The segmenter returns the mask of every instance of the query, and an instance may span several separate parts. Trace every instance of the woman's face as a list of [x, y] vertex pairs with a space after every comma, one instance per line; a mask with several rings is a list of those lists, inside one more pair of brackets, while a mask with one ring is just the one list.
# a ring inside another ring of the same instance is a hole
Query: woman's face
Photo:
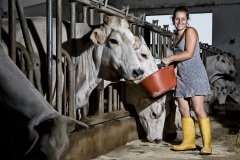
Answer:
[[177, 11], [174, 19], [174, 23], [175, 27], [178, 31], [184, 30], [187, 26], [188, 21], [186, 13], [184, 12], [179, 11], [178, 13]]

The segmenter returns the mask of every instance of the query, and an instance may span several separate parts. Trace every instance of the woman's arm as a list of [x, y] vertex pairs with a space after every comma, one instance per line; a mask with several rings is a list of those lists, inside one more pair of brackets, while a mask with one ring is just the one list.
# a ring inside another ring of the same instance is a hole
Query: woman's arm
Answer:
[[190, 27], [186, 29], [185, 34], [185, 50], [181, 53], [169, 56], [162, 59], [162, 63], [166, 65], [167, 65], [172, 62], [177, 61], [184, 61], [189, 59], [193, 57], [194, 52], [198, 38], [198, 34], [196, 30], [194, 28]]

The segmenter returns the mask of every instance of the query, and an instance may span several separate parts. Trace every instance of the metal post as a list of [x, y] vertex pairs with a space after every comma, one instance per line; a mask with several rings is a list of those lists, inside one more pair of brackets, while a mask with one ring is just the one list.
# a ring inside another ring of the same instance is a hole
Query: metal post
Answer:
[[62, 113], [62, 89], [61, 91], [62, 85], [62, 0], [57, 0], [57, 8], [56, 25], [56, 37], [57, 53], [56, 51], [57, 57], [57, 62], [56, 60], [57, 66], [57, 85], [56, 92], [57, 98], [56, 96], [57, 104], [57, 111], [61, 113]]
[[160, 58], [160, 47], [161, 45], [160, 40], [159, 36], [160, 38], [160, 34], [158, 32], [157, 35], [157, 57], [154, 58]]
[[32, 60], [34, 65], [34, 74], [35, 78], [36, 86], [39, 92], [43, 95], [43, 91], [42, 86], [40, 80], [41, 73], [40, 72], [40, 62], [38, 61], [34, 55], [34, 54], [31, 41], [30, 38], [30, 34], [29, 34], [27, 22], [25, 17], [24, 14], [23, 8], [20, 0], [16, 0], [16, 6], [19, 18], [22, 31], [23, 32], [23, 36], [26, 46], [27, 49], [30, 54]]
[[150, 32], [152, 33], [152, 53], [155, 58], [156, 56], [156, 50], [155, 37], [155, 32], [154, 31]]
[[[0, 37], [2, 43], [2, 9], [0, 12]], [[0, 8], [2, 8], [2, 1], [0, 0]]]
[[111, 84], [109, 87], [108, 85], [108, 113], [112, 112], [113, 110], [113, 97], [112, 99], [113, 95], [113, 88]]
[[99, 16], [100, 20], [99, 18], [99, 24], [103, 24], [103, 20], [105, 13], [101, 12], [100, 11]]
[[89, 24], [92, 25], [94, 25], [94, 10], [95, 9], [91, 8], [89, 10], [90, 17], [90, 21]]
[[[72, 56], [73, 65], [74, 64], [76, 64], [76, 31], [76, 2], [71, 2], [71, 8], [70, 27], [71, 47], [70, 46], [71, 51], [74, 56]], [[72, 79], [71, 89], [71, 93], [70, 94], [69, 92], [69, 116], [76, 119], [76, 93], [75, 88], [76, 80], [75, 82], [76, 69], [74, 65], [74, 69], [71, 77], [68, 77]], [[79, 116], [80, 118], [80, 115]], [[71, 94], [71, 96], [70, 95]]]
[[10, 39], [9, 48], [9, 54], [13, 62], [16, 63], [16, 33], [15, 16], [15, 0], [9, 0], [8, 2], [9, 22], [9, 35]]
[[88, 18], [86, 17], [88, 17], [87, 14], [88, 7], [84, 6], [83, 7], [83, 23], [87, 24], [88, 19], [87, 21]]
[[52, 32], [53, 28], [52, 23], [52, 0], [47, 0], [47, 34], [46, 32], [47, 36], [47, 66], [48, 82], [48, 89], [47, 98], [48, 102], [52, 105], [52, 50], [53, 44], [52, 39], [53, 35]]

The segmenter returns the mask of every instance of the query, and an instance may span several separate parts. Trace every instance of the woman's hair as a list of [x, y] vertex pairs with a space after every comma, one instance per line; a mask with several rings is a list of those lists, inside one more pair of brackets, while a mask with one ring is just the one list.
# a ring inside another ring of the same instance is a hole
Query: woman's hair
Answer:
[[176, 13], [179, 12], [185, 12], [188, 20], [189, 18], [189, 12], [187, 8], [183, 6], [178, 6], [180, 7], [176, 7], [174, 10], [172, 18], [172, 21], [173, 23], [176, 16]]

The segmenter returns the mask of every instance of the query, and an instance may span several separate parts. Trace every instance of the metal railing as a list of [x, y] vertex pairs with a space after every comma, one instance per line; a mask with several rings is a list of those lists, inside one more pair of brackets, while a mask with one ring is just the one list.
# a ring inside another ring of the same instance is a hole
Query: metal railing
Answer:
[[[82, 110], [76, 110], [75, 76], [76, 68], [76, 47], [76, 29], [75, 27], [77, 22], [76, 15], [76, 7], [80, 5], [82, 8], [83, 15], [82, 19], [82, 23], [87, 23], [91, 25], [96, 24], [103, 24], [103, 15], [113, 15], [123, 17], [129, 21], [130, 27], [134, 35], [141, 34], [145, 39], [155, 58], [164, 58], [166, 54], [166, 47], [171, 46], [171, 39], [172, 33], [169, 31], [156, 24], [152, 24], [145, 21], [145, 13], [137, 17], [129, 13], [129, 6], [123, 6], [121, 10], [108, 5], [108, 1], [98, 0], [69, 0], [71, 8], [70, 27], [71, 51], [72, 58], [66, 50], [62, 49], [62, 17], [61, 19], [62, 11], [62, 5], [61, 0], [57, 0], [56, 11], [56, 36], [56, 56], [56, 63], [57, 72], [52, 74], [52, 29], [52, 1], [48, 0], [47, 3], [47, 37], [46, 41], [47, 45], [47, 53], [48, 79], [48, 86], [47, 99], [51, 105], [52, 95], [52, 87], [51, 80], [53, 74], [57, 74], [56, 99], [56, 109], [63, 114], [74, 118], [81, 117], [86, 122], [91, 125], [130, 115], [130, 113], [126, 110], [127, 106], [124, 100], [124, 83], [122, 82], [111, 84], [104, 88], [104, 80], [99, 84], [90, 96], [89, 107], [89, 111], [84, 106]], [[40, 61], [33, 56], [33, 49], [29, 34], [28, 27], [22, 6], [20, 0], [9, 0], [9, 28], [11, 40], [10, 43], [10, 55], [14, 60], [17, 53], [15, 53], [16, 48], [24, 54], [24, 62], [28, 64], [29, 67], [28, 72], [29, 77], [32, 82], [41, 93], [44, 94], [41, 83], [39, 67]], [[20, 44], [16, 43], [15, 16], [14, 4], [16, 6], [21, 27], [26, 45], [26, 49]], [[64, 81], [62, 78], [62, 73], [64, 73]], [[60, 89], [64, 84], [63, 91]], [[152, 44], [150, 39], [152, 35]], [[32, 62], [28, 62], [30, 58]], [[90, 100], [94, 97], [95, 100]]]

